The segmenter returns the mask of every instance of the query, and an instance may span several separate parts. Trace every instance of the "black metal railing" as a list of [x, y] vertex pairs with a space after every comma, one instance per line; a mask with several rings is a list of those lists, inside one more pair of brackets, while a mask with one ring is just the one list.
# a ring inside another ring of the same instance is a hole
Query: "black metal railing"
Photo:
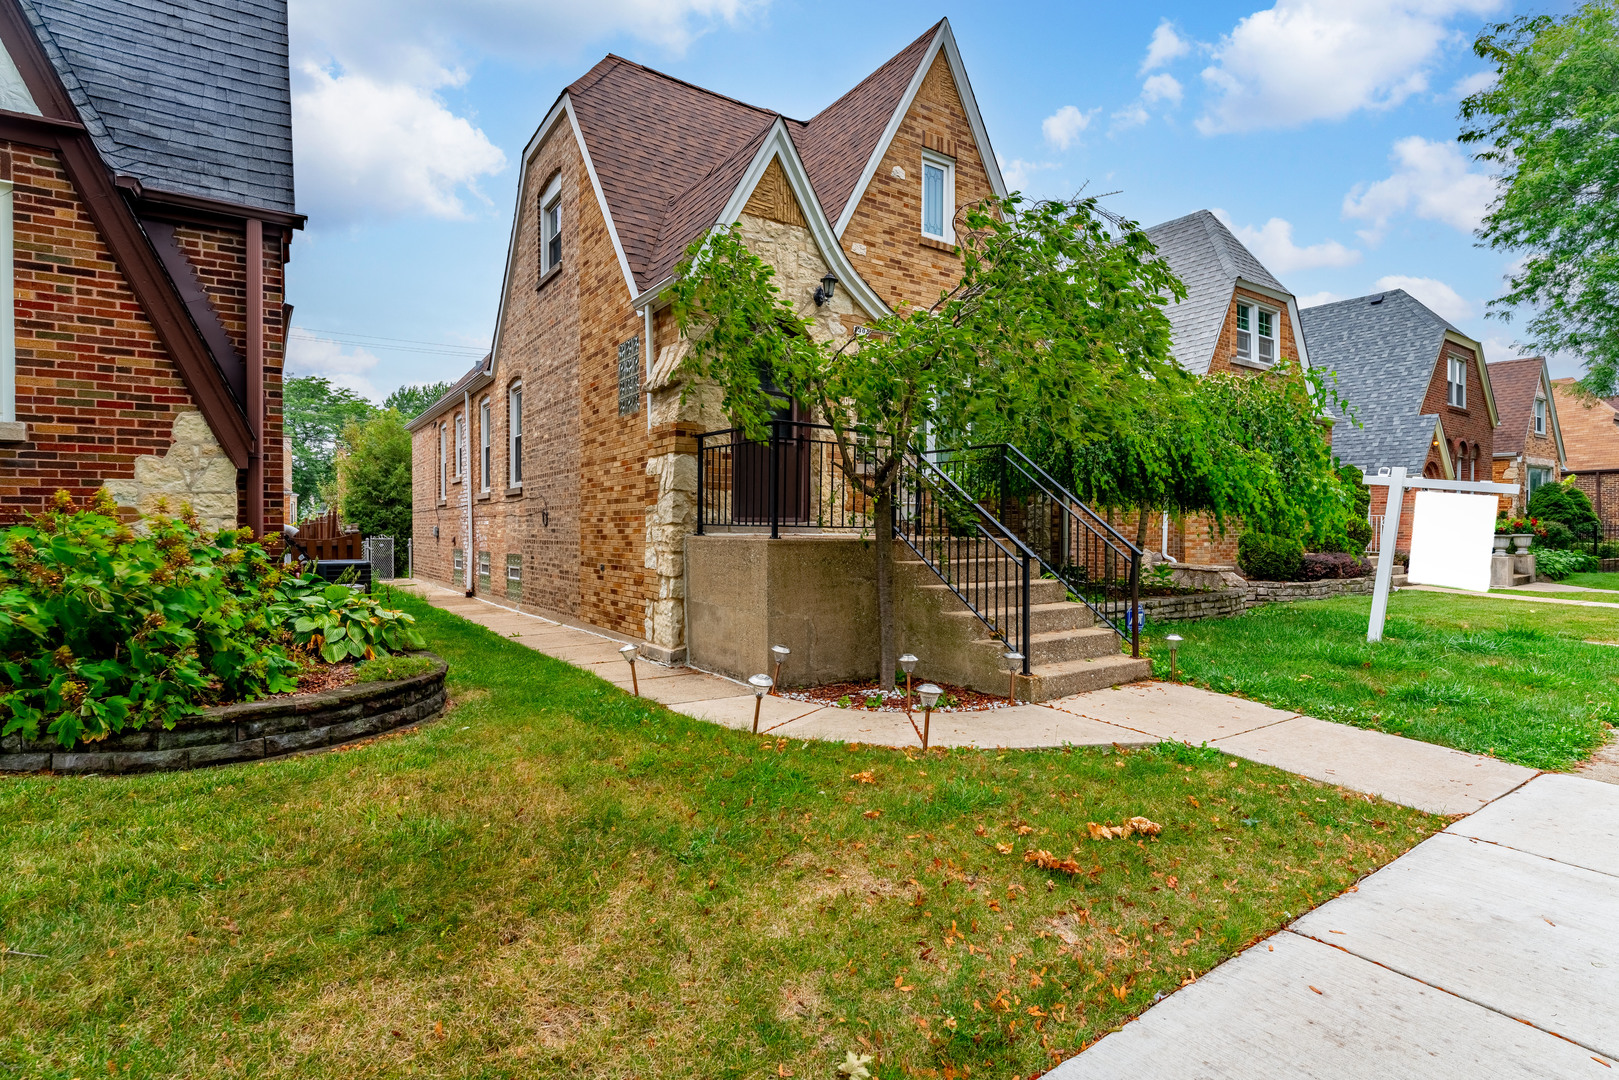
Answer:
[[788, 531], [865, 531], [874, 523], [875, 499], [866, 493], [859, 477], [872, 475], [889, 450], [883, 441], [857, 440], [846, 464], [831, 426], [790, 420], [772, 421], [766, 441], [750, 441], [740, 427], [713, 431], [698, 435], [698, 483], [697, 534], [729, 530], [754, 531], [768, 527], [772, 538]]
[[895, 533], [1008, 648], [1022, 654], [1021, 672], [1029, 675], [1032, 654], [1030, 584], [1039, 561], [1037, 555], [924, 454], [908, 453], [896, 493]]
[[1140, 656], [1140, 581], [1142, 550], [1119, 533], [1103, 516], [1077, 498], [1016, 447], [1008, 444], [989, 444], [931, 451], [926, 457], [1035, 555], [1044, 571], [1063, 582], [1071, 595], [1087, 605], [1104, 624], [1130, 641], [1132, 656]]

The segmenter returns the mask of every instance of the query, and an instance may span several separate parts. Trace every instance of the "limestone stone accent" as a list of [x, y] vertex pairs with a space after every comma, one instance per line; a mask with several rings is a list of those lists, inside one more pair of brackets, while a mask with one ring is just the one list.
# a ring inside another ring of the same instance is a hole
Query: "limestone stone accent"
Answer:
[[654, 575], [653, 588], [647, 600], [644, 636], [648, 643], [673, 652], [685, 648], [685, 537], [696, 528], [697, 461], [694, 454], [670, 453], [648, 459], [646, 471], [658, 484], [658, 501], [647, 512], [644, 566]]
[[798, 314], [811, 320], [810, 334], [818, 340], [842, 342], [852, 333], [854, 324], [869, 321], [870, 316], [854, 304], [847, 288], [838, 288], [830, 301], [818, 307], [814, 302], [814, 294], [829, 268], [807, 227], [745, 213], [739, 217], [742, 237], [748, 248], [774, 269], [776, 283], [782, 297]]
[[169, 513], [177, 513], [188, 504], [207, 528], [215, 531], [234, 527], [237, 523], [237, 471], [199, 411], [183, 411], [174, 416], [171, 447], [164, 455], [144, 455], [136, 459], [133, 479], [107, 480], [104, 486], [120, 506], [132, 507], [144, 515], [157, 513], [160, 500], [167, 503]]

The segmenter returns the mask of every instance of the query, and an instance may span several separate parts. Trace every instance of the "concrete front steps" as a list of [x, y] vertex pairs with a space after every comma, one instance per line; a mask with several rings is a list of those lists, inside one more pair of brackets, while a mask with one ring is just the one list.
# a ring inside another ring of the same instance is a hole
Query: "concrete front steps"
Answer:
[[[1041, 578], [1030, 582], [1030, 674], [1018, 676], [1017, 697], [1022, 702], [1043, 702], [1151, 677], [1151, 661], [1121, 653], [1121, 637], [1098, 620], [1086, 605], [1068, 600], [1066, 586], [1060, 581]], [[924, 658], [918, 674], [971, 687], [983, 692], [1005, 694], [1009, 681], [1002, 658], [1006, 647], [931, 569], [903, 547], [895, 568], [902, 622], [902, 647]], [[958, 562], [951, 567], [958, 580], [966, 577], [970, 567]], [[930, 654], [906, 642], [927, 640]], [[1021, 620], [1021, 604], [1009, 613], [1013, 620]]]

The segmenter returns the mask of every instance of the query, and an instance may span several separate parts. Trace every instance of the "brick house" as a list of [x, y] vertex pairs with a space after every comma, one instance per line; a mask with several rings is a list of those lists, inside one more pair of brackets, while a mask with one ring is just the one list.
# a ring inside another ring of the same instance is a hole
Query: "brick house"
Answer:
[[9, 518], [41, 507], [58, 488], [82, 497], [105, 485], [125, 505], [148, 510], [163, 496], [175, 507], [188, 501], [209, 524], [276, 531], [284, 519], [288, 481], [281, 422], [280, 385], [286, 316], [282, 279], [292, 232], [304, 223], [294, 206], [285, 4], [262, 0], [190, 0], [158, 6], [106, 0], [0, 0], [0, 230], [0, 513]]
[[[1296, 298], [1211, 211], [1202, 210], [1146, 229], [1146, 233], [1186, 289], [1186, 298], [1165, 308], [1171, 324], [1171, 353], [1178, 364], [1195, 375], [1267, 372], [1283, 359], [1295, 360], [1308, 369], [1310, 361], [1306, 343], [1298, 332], [1299, 312]], [[1203, 515], [1179, 519], [1156, 513], [1150, 516], [1145, 547], [1156, 548], [1180, 563], [1234, 565], [1240, 528], [1230, 527], [1220, 534]], [[1330, 438], [1330, 425], [1323, 432]]]
[[[844, 342], [861, 322], [905, 304], [929, 304], [959, 279], [961, 264], [952, 244], [955, 209], [1006, 191], [948, 21], [940, 22], [816, 116], [805, 122], [722, 96], [610, 55], [562, 92], [525, 149], [492, 354], [413, 423], [415, 575], [645, 641], [652, 656], [674, 662], [686, 655], [686, 538], [695, 530], [696, 434], [728, 426], [714, 393], [684, 391], [670, 375], [683, 353], [663, 292], [687, 246], [710, 229], [738, 223], [749, 246], [774, 267], [783, 296], [812, 318], [816, 335]], [[815, 293], [829, 272], [838, 282], [824, 305]]]
[[[1434, 478], [1489, 481], [1492, 477], [1496, 428], [1499, 418], [1482, 346], [1401, 289], [1304, 309], [1299, 316], [1315, 368], [1336, 374], [1338, 394], [1354, 409], [1358, 424], [1341, 423], [1334, 434], [1334, 449], [1343, 462], [1373, 473], [1384, 467], [1404, 466], [1411, 474]], [[1401, 519], [1400, 548], [1408, 547], [1415, 493], [1410, 491]], [[1373, 488], [1371, 512], [1374, 519], [1383, 513], [1384, 490]]]
[[1555, 396], [1544, 357], [1536, 357], [1488, 363], [1488, 373], [1501, 421], [1494, 434], [1493, 479], [1498, 482], [1516, 484], [1519, 490], [1515, 496], [1501, 496], [1501, 513], [1523, 513], [1535, 491], [1546, 483], [1561, 482], [1566, 456]]
[[1574, 378], [1551, 380], [1552, 398], [1560, 419], [1560, 427], [1566, 452], [1563, 469], [1574, 476], [1574, 483], [1587, 493], [1599, 518], [1608, 526], [1619, 526], [1619, 407], [1619, 399], [1603, 399], [1581, 392]]

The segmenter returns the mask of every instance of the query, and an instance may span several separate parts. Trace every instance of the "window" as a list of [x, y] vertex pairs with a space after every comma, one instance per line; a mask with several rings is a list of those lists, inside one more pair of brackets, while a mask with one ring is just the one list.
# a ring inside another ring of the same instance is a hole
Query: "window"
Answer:
[[1276, 361], [1276, 312], [1244, 303], [1237, 303], [1236, 308], [1236, 354], [1238, 358], [1268, 365]]
[[459, 481], [465, 478], [466, 454], [466, 418], [464, 413], [456, 416], [455, 453], [455, 477]]
[[492, 455], [490, 421], [491, 412], [489, 398], [484, 398], [480, 404], [479, 420], [480, 442], [480, 490], [487, 493], [490, 489], [491, 459]]
[[520, 487], [523, 479], [522, 460], [522, 385], [518, 384], [513, 386], [509, 392], [509, 487]]
[[1533, 426], [1534, 435], [1546, 435], [1547, 404], [1545, 397], [1537, 395], [1534, 403]]
[[447, 472], [448, 464], [447, 441], [447, 426], [442, 424], [439, 426], [438, 455], [439, 476], [438, 485], [438, 499], [443, 502], [447, 496]]
[[1528, 494], [1531, 499], [1539, 487], [1551, 482], [1551, 470], [1546, 468], [1529, 467], [1528, 472]]
[[488, 588], [490, 584], [490, 572], [491, 560], [489, 551], [479, 551], [477, 557], [477, 573], [480, 586]]
[[953, 243], [953, 221], [955, 210], [954, 160], [924, 150], [922, 165], [922, 235], [933, 239]]
[[547, 186], [541, 197], [540, 208], [540, 274], [542, 278], [560, 264], [562, 251], [560, 175]]
[[506, 592], [509, 597], [521, 598], [522, 588], [522, 556], [518, 554], [508, 554], [506, 558]]
[[1466, 408], [1466, 381], [1467, 363], [1464, 357], [1452, 354], [1448, 358], [1447, 404], [1457, 408]]
[[620, 345], [618, 349], [618, 412], [620, 416], [629, 415], [639, 412], [640, 396], [640, 375], [641, 369], [639, 337], [634, 337]]
[[465, 561], [463, 549], [455, 548], [452, 552], [452, 584], [464, 587]]

